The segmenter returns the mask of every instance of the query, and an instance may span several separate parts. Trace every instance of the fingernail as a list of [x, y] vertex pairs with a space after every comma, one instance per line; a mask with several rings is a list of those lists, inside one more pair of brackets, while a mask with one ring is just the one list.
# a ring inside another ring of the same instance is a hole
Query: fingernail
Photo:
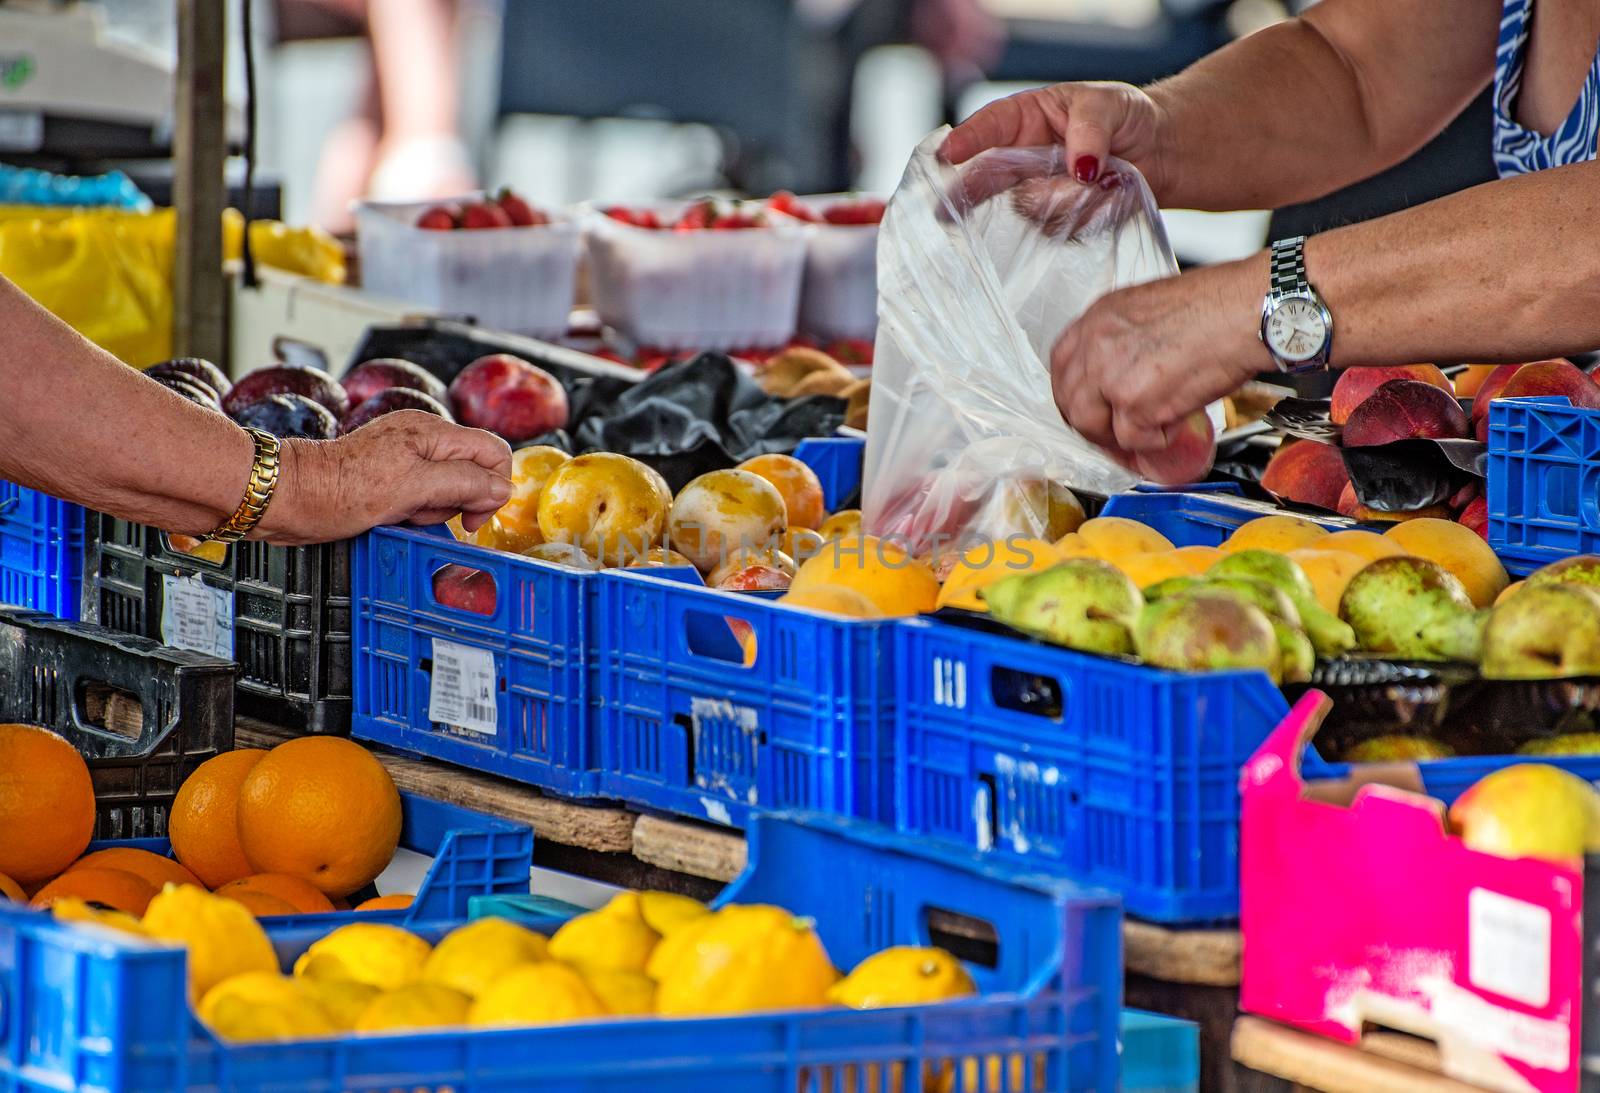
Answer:
[[1099, 174], [1100, 166], [1098, 159], [1092, 155], [1082, 155], [1074, 162], [1074, 177], [1081, 183], [1087, 184], [1095, 181]]

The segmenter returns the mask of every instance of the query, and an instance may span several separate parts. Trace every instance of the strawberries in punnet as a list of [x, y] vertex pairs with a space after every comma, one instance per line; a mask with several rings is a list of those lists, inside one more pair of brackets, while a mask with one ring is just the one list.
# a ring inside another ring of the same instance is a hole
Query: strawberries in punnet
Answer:
[[505, 214], [513, 226], [542, 226], [551, 223], [548, 215], [532, 206], [523, 198], [508, 187], [502, 189], [494, 201]]
[[835, 225], [875, 225], [881, 222], [887, 205], [881, 200], [867, 198], [833, 205], [824, 210], [823, 217], [827, 223]]
[[429, 208], [422, 213], [416, 222], [416, 227], [429, 230], [453, 230], [458, 227], [460, 212], [452, 206], [442, 205], [437, 205]]
[[789, 191], [779, 191], [768, 198], [767, 207], [772, 210], [806, 222], [817, 222], [819, 218], [815, 213], [797, 200], [796, 195]]
[[463, 210], [460, 228], [470, 230], [493, 229], [512, 227], [512, 222], [506, 212], [493, 202], [485, 201], [466, 206]]

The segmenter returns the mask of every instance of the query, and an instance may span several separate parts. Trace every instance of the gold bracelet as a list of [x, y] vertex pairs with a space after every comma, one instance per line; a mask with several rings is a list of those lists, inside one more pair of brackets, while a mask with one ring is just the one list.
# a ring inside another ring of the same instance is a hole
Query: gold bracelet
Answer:
[[238, 508], [224, 524], [202, 540], [208, 542], [233, 543], [244, 538], [262, 519], [273, 497], [279, 474], [281, 443], [277, 437], [258, 429], [247, 428], [255, 447], [254, 460], [243, 498]]

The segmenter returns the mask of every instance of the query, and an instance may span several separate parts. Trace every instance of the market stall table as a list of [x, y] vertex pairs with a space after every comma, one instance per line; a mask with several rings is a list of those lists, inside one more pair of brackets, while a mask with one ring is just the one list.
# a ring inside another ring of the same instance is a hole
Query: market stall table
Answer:
[[1332, 1093], [1481, 1093], [1480, 1088], [1446, 1077], [1439, 1072], [1438, 1050], [1427, 1040], [1392, 1032], [1375, 1032], [1365, 1035], [1359, 1047], [1343, 1044], [1255, 1017], [1241, 1017], [1235, 1024], [1231, 1042], [1232, 1058], [1242, 1067], [1283, 1080], [1277, 1085], [1250, 1088], [1304, 1089]]

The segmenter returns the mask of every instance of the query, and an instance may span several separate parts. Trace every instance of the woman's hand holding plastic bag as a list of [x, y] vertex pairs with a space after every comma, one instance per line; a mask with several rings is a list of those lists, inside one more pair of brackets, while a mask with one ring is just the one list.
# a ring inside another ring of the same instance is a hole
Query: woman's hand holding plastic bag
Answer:
[[[1050, 528], [1047, 482], [1106, 494], [1128, 488], [1138, 479], [1131, 467], [1165, 479], [1203, 475], [1212, 449], [1209, 423], [1205, 426], [1203, 459], [1182, 447], [1153, 460], [1147, 436], [1138, 459], [1122, 449], [1109, 420], [1088, 439], [1067, 425], [1062, 415], [1086, 378], [1073, 368], [1071, 336], [1056, 345], [1059, 335], [1110, 291], [1170, 276], [1177, 272], [1153, 198], [1135, 168], [1110, 160], [1092, 184], [1073, 179], [1062, 147], [992, 149], [955, 168], [936, 157], [946, 131], [939, 131], [920, 145], [882, 223], [879, 247], [879, 317], [864, 494], [865, 524], [876, 535], [902, 537], [917, 552], [941, 552], [953, 543], [1046, 535]], [[1109, 307], [1105, 319], [1089, 313], [1088, 322], [1112, 324]], [[1050, 361], [1058, 357], [1054, 383]]]

